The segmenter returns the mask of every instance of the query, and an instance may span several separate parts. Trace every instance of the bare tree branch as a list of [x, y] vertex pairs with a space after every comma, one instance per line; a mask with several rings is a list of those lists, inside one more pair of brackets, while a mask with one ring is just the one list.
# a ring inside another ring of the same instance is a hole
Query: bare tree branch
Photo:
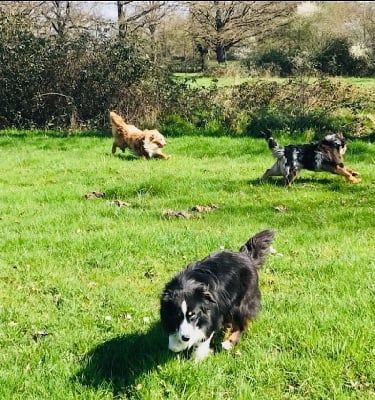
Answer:
[[227, 50], [251, 38], [258, 37], [264, 37], [286, 22], [292, 15], [299, 2], [293, 1], [282, 2], [268, 1], [191, 1], [186, 3], [188, 4], [192, 23], [192, 30], [196, 43], [207, 47], [215, 51], [219, 62], [227, 60], [225, 54]]

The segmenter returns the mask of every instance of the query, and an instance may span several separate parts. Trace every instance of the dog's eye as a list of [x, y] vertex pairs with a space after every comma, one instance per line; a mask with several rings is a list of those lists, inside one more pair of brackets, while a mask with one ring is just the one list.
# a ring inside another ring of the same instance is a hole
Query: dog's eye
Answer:
[[194, 320], [196, 317], [196, 315], [193, 311], [189, 311], [187, 312], [187, 316], [190, 320]]

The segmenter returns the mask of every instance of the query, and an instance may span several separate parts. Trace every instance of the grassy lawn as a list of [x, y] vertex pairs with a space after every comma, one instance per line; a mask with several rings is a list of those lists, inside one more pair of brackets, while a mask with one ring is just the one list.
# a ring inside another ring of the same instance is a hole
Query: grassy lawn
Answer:
[[[288, 80], [291, 78], [280, 78], [276, 77], [264, 78], [260, 78], [242, 77], [236, 76], [215, 78], [202, 76], [202, 73], [175, 73], [174, 75], [176, 79], [182, 81], [186, 80], [188, 82], [192, 85], [199, 87], [208, 87], [215, 83], [219, 87], [223, 87], [236, 85], [241, 84], [245, 82], [255, 82], [261, 80], [272, 81], [276, 81], [280, 83]], [[339, 80], [346, 83], [353, 85], [364, 87], [373, 88], [375, 85], [375, 78], [364, 78], [342, 77], [337, 78], [330, 78], [333, 80]]]
[[[127, 153], [112, 156], [110, 136], [89, 134], [64, 137], [52, 132], [2, 131], [0, 135], [0, 346], [0, 396], [2, 400], [59, 399], [200, 399], [375, 399], [375, 261], [374, 222], [375, 200], [375, 144], [362, 141], [349, 142], [346, 164], [359, 172], [364, 182], [358, 185], [347, 183], [341, 176], [303, 171], [289, 191], [277, 177], [262, 185], [257, 178], [274, 162], [264, 140], [249, 138], [169, 138], [165, 152], [172, 155], [171, 160], [139, 160]], [[168, 353], [166, 336], [159, 326], [159, 296], [167, 280], [189, 263], [223, 247], [236, 250], [253, 234], [267, 228], [277, 229], [274, 244], [277, 253], [268, 257], [260, 275], [263, 309], [234, 352], [217, 351], [197, 366], [187, 356]], [[163, 218], [166, 209], [193, 213], [191, 218]], [[190, 207], [215, 203], [219, 208], [205, 213], [191, 212]], [[86, 199], [83, 195], [92, 191], [105, 192], [104, 198]], [[130, 203], [130, 207], [118, 207], [111, 202], [118, 199]], [[274, 206], [284, 206], [286, 211], [277, 211]]]
[[216, 78], [203, 76], [201, 73], [173, 73], [175, 79], [182, 81], [186, 81], [195, 86], [200, 87], [209, 87], [210, 85], [215, 84], [219, 87], [225, 87], [229, 86], [238, 85], [245, 82], [253, 82], [258, 81], [263, 79], [268, 81], [272, 80], [280, 82], [284, 81], [287, 78], [280, 78], [276, 77], [272, 78], [254, 78], [248, 77], [232, 76]]

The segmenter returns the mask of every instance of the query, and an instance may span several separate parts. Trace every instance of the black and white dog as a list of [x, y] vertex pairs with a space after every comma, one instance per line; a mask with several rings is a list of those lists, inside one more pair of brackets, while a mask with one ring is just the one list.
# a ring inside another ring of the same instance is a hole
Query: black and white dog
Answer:
[[279, 145], [269, 132], [265, 134], [269, 149], [277, 160], [271, 168], [267, 169], [260, 180], [265, 180], [271, 176], [283, 176], [287, 186], [290, 187], [300, 171], [303, 169], [314, 171], [324, 171], [343, 176], [352, 183], [360, 183], [361, 179], [357, 177], [360, 174], [345, 166], [343, 157], [347, 148], [346, 140], [341, 132], [327, 135], [320, 142], [305, 144], [292, 144], [285, 146]]
[[160, 315], [162, 324], [169, 336], [169, 349], [175, 352], [193, 348], [195, 361], [199, 361], [210, 354], [210, 342], [215, 332], [224, 327], [230, 328], [230, 337], [221, 344], [224, 349], [229, 350], [239, 341], [250, 320], [254, 320], [260, 308], [261, 293], [259, 289], [257, 269], [263, 265], [266, 256], [269, 252], [275, 230], [265, 230], [252, 237], [241, 247], [239, 252], [225, 250], [213, 253], [202, 260], [190, 263], [185, 269], [170, 280], [166, 285], [160, 300]]

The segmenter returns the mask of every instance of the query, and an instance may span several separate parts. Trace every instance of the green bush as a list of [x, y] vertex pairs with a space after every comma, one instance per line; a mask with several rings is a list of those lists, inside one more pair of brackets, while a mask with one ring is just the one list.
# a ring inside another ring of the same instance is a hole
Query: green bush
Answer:
[[164, 135], [172, 137], [190, 136], [194, 136], [198, 134], [198, 131], [194, 124], [188, 121], [177, 114], [170, 114], [163, 119], [161, 123], [161, 129]]
[[[88, 34], [72, 38], [62, 43], [51, 37], [47, 39], [37, 37], [20, 17], [0, 18], [0, 92], [0, 128], [13, 126], [20, 127], [48, 127], [61, 128], [82, 126], [86, 128], [107, 125], [108, 110], [116, 108], [121, 113], [134, 117], [157, 114], [153, 111], [158, 102], [157, 89], [166, 72], [151, 62], [142, 51], [142, 42], [138, 41], [136, 47], [132, 45], [132, 41], [122, 42], [112, 38], [94, 37]], [[145, 95], [157, 93], [151, 96], [143, 97], [139, 87], [143, 87]]]
[[291, 75], [293, 70], [293, 64], [291, 60], [289, 55], [284, 51], [280, 49], [269, 48], [254, 57], [254, 63], [256, 68], [263, 73], [270, 74], [274, 76], [286, 77]]
[[[173, 104], [168, 103], [167, 97], [163, 108], [166, 113], [160, 123], [166, 125], [170, 135], [179, 136], [184, 132], [189, 135], [223, 136], [249, 135], [255, 137], [261, 137], [266, 130], [280, 130], [291, 136], [300, 135], [308, 129], [310, 137], [319, 138], [328, 132], [342, 130], [349, 136], [370, 135], [374, 129], [374, 122], [369, 116], [375, 109], [371, 93], [367, 90], [327, 79], [320, 79], [310, 82], [296, 79], [284, 82], [266, 81], [247, 82], [234, 87], [218, 89], [189, 89], [182, 85], [172, 86], [168, 89], [174, 93]], [[169, 115], [168, 110], [172, 110], [173, 119]], [[178, 129], [173, 128], [174, 123]]]
[[373, 74], [375, 70], [373, 60], [360, 57], [358, 59], [352, 55], [350, 50], [351, 44], [347, 38], [337, 37], [328, 40], [316, 54], [313, 58], [313, 61], [317, 70], [326, 74], [333, 76], [369, 76]]

